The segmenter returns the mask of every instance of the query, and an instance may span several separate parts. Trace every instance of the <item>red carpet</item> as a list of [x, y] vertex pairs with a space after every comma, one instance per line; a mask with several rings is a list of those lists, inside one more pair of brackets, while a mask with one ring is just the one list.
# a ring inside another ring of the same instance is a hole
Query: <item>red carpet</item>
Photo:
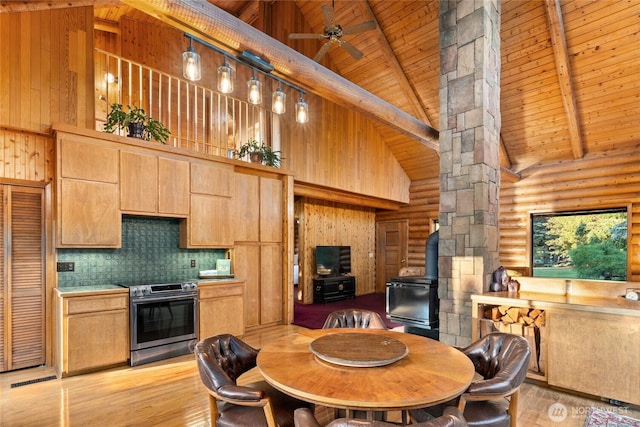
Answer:
[[385, 293], [376, 293], [358, 296], [354, 299], [349, 299], [326, 303], [327, 304], [300, 304], [296, 302], [294, 305], [294, 324], [311, 329], [321, 329], [328, 314], [334, 311], [342, 310], [348, 308], [358, 308], [377, 312], [389, 328], [401, 326], [400, 324], [389, 321], [386, 317], [385, 297]]

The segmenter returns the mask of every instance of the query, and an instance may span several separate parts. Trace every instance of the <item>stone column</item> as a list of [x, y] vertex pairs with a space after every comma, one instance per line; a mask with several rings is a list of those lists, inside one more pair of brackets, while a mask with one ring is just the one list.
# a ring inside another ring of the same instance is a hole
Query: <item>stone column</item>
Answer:
[[500, 0], [440, 0], [440, 7], [440, 155], [439, 278], [440, 314], [440, 341], [461, 347], [471, 342], [471, 294], [488, 291], [492, 273], [499, 265], [498, 242], [498, 204], [500, 172], [499, 157], [500, 113], [499, 107], [500, 89], [499, 85], [500, 65]]

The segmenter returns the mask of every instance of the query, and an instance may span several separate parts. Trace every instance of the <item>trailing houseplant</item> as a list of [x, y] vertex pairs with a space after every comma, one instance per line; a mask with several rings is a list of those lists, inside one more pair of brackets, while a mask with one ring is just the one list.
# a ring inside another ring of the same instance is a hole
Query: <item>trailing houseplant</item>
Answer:
[[109, 113], [107, 115], [107, 121], [104, 125], [104, 132], [113, 133], [121, 129], [127, 129], [128, 136], [143, 139], [148, 141], [152, 139], [160, 143], [165, 144], [171, 132], [159, 121], [147, 116], [145, 110], [136, 106], [127, 106], [128, 112], [124, 111], [122, 104], [115, 103], [111, 105]]
[[280, 167], [281, 161], [281, 151], [275, 151], [269, 146], [252, 138], [250, 138], [247, 142], [240, 147], [237, 154], [238, 158], [243, 158], [248, 156], [251, 162], [256, 163], [260, 163], [267, 166], [276, 167]]

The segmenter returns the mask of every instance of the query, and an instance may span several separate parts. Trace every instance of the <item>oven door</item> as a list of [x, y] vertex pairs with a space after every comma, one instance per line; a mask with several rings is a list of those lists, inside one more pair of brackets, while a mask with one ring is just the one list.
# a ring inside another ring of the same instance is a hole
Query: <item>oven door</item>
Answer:
[[198, 302], [197, 295], [179, 295], [175, 296], [148, 297], [131, 300], [130, 326], [131, 336], [131, 351], [138, 350], [188, 340], [197, 339], [198, 333]]
[[393, 281], [386, 284], [386, 310], [387, 318], [394, 321], [408, 325], [412, 325], [428, 329], [438, 327], [438, 310], [439, 302], [437, 294], [437, 282], [425, 283], [417, 283]]

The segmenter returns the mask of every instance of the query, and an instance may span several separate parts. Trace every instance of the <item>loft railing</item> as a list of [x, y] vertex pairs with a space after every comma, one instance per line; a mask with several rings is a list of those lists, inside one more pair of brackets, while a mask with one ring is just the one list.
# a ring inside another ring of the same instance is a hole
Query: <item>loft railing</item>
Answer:
[[94, 59], [95, 64], [96, 112], [96, 130], [102, 130], [110, 106], [115, 103], [140, 107], [146, 110], [148, 116], [160, 121], [172, 132], [167, 144], [201, 153], [230, 157], [245, 142], [250, 138], [268, 143], [267, 120], [266, 109], [218, 92], [214, 90], [113, 55], [96, 48]]

